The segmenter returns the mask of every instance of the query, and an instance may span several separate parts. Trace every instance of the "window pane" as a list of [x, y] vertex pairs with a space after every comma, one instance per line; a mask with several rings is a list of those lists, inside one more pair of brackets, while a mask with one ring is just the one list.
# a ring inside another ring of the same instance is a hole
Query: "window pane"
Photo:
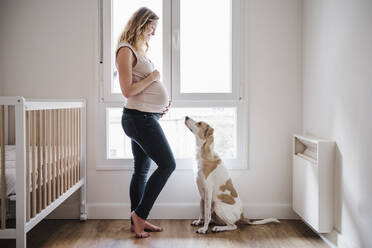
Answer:
[[205, 121], [214, 128], [214, 148], [221, 158], [236, 158], [237, 153], [236, 150], [236, 108], [217, 107], [211, 108], [189, 108], [171, 108], [167, 114], [162, 118], [160, 122], [166, 135], [174, 154], [176, 158], [195, 158], [195, 146], [196, 142], [194, 136], [184, 124], [185, 116], [188, 116], [196, 121]]
[[181, 93], [232, 93], [231, 66], [231, 0], [180, 0], [180, 43], [180, 87]]
[[107, 159], [113, 159], [132, 158], [130, 139], [126, 136], [122, 128], [121, 123], [122, 112], [122, 108], [108, 108], [107, 116], [108, 132], [108, 136]]
[[[162, 0], [113, 0], [112, 29], [113, 36], [112, 37], [112, 54], [115, 54], [115, 52], [119, 38], [124, 29], [127, 22], [134, 12], [141, 7], [146, 7], [154, 11], [157, 16], [159, 16], [158, 24], [155, 36], [152, 37], [149, 43], [150, 47], [147, 56], [152, 60], [155, 65], [155, 68], [161, 72], [162, 72], [162, 32]], [[113, 83], [111, 89], [113, 93], [121, 93], [115, 61], [113, 61]]]
[[[214, 107], [216, 108], [171, 108], [169, 112], [161, 119], [160, 123], [165, 133], [174, 154], [177, 159], [188, 158], [195, 158], [195, 137], [187, 128], [183, 122], [186, 115], [198, 121], [204, 121], [211, 125], [214, 129], [214, 147], [217, 153], [223, 158], [227, 158], [232, 159], [237, 157], [236, 136], [237, 125], [236, 124], [236, 108]], [[109, 108], [109, 136], [108, 159], [127, 158], [132, 158], [130, 140], [124, 133], [121, 126], [121, 122], [122, 108]]]

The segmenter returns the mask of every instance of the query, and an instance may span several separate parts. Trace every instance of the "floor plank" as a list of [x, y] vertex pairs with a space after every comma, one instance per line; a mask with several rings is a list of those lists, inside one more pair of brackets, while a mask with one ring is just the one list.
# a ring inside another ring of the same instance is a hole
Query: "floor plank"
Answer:
[[[89, 220], [85, 222], [81, 222], [77, 220], [44, 220], [28, 233], [27, 244], [28, 248], [54, 248], [71, 247], [110, 248], [123, 247], [127, 248], [136, 247], [172, 248], [176, 247], [189, 248], [203, 247], [224, 248], [287, 248], [297, 247], [306, 248], [310, 247], [325, 248], [328, 246], [308, 227], [302, 222], [298, 220], [281, 220], [281, 224], [273, 223], [263, 225], [249, 226], [240, 226], [237, 230], [228, 232], [218, 233], [211, 233], [210, 228], [208, 234], [202, 235], [195, 233], [197, 227], [190, 226], [191, 220], [153, 220], [152, 222], [165, 228], [164, 232], [158, 233], [151, 233], [151, 237], [146, 239], [135, 239], [134, 234], [129, 231], [129, 220]], [[0, 247], [15, 247], [15, 240], [0, 240]]]

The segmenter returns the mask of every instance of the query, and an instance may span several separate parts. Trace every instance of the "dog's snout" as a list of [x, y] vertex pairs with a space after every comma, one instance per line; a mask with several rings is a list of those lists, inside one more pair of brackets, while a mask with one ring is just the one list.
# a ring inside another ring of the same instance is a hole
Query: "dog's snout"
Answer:
[[185, 120], [188, 120], [190, 118], [187, 116], [185, 116]]

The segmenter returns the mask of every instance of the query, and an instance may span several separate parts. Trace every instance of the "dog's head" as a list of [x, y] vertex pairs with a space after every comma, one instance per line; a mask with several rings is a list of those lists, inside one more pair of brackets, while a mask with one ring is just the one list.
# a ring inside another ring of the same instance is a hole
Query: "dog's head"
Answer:
[[198, 141], [202, 141], [203, 144], [206, 140], [213, 138], [214, 129], [207, 123], [202, 121], [198, 122], [195, 121], [187, 116], [185, 118], [185, 124], [188, 128], [195, 136]]

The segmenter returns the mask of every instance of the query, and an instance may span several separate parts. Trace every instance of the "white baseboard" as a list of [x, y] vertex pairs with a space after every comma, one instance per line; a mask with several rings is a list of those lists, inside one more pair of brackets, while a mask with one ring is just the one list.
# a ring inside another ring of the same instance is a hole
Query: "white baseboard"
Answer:
[[335, 230], [334, 229], [331, 233], [327, 234], [319, 234], [319, 235], [326, 244], [331, 248], [360, 248], [361, 246], [352, 241], [344, 237], [346, 236], [339, 233]]
[[325, 234], [319, 233], [318, 234], [323, 241], [327, 244], [329, 248], [337, 248], [336, 244], [335, 246], [335, 240], [334, 242], [335, 234], [337, 237], [337, 233], [336, 235], [335, 231], [331, 231], [333, 232], [329, 234]]
[[[199, 204], [195, 203], [162, 203], [158, 204], [155, 204], [149, 216], [150, 219], [193, 219], [199, 217]], [[271, 217], [282, 219], [300, 219], [296, 213], [292, 209], [291, 204], [244, 204], [244, 214], [246, 218], [255, 219], [261, 219]], [[127, 203], [92, 203], [87, 205], [88, 215], [88, 219], [129, 219], [130, 209], [130, 205]], [[361, 247], [346, 238], [334, 230], [328, 234], [318, 234], [330, 248], [357, 248]], [[70, 204], [63, 204], [46, 217], [46, 219], [80, 219], [80, 204]]]
[[[149, 218], [152, 219], [193, 219], [199, 216], [199, 203], [158, 203], [160, 204], [155, 204], [151, 211]], [[248, 204], [244, 206], [244, 214], [246, 218], [255, 219], [259, 219], [273, 217], [280, 219], [298, 219], [298, 216], [294, 213], [290, 204]], [[90, 203], [88, 206], [88, 219], [129, 219], [130, 211], [130, 205], [122, 203]]]

